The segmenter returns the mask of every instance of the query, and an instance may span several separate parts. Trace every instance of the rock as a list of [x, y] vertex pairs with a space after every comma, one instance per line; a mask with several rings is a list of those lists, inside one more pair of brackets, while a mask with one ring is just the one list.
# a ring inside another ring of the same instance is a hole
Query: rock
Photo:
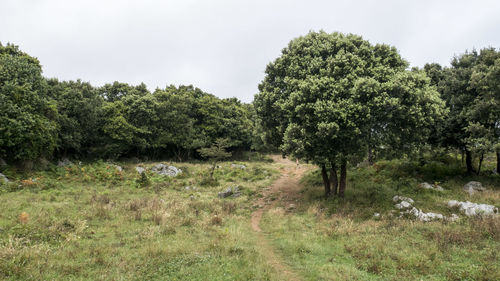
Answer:
[[380, 219], [381, 216], [380, 213], [374, 213], [373, 215], [373, 219]]
[[59, 159], [57, 166], [62, 167], [73, 165], [73, 164], [68, 158], [64, 158], [60, 160]]
[[141, 174], [145, 172], [145, 168], [140, 166], [136, 166], [135, 169], [139, 174]]
[[4, 174], [0, 173], [0, 180], [1, 180], [5, 183], [9, 183], [10, 181]]
[[296, 208], [295, 204], [291, 203], [293, 204], [289, 204], [287, 208], [289, 211], [294, 210]]
[[393, 201], [397, 203], [398, 202], [400, 202], [404, 201], [409, 203], [412, 204], [414, 203], [414, 200], [408, 197], [406, 197], [397, 195], [393, 197]]
[[233, 168], [246, 169], [246, 166], [245, 165], [235, 164], [231, 164], [232, 169]]
[[419, 184], [419, 188], [420, 187], [424, 189], [429, 189], [441, 191], [445, 190], [440, 186], [435, 184], [436, 185], [432, 185], [426, 182], [422, 182], [424, 183]]
[[238, 187], [236, 186], [234, 187], [229, 187], [223, 191], [218, 193], [218, 197], [221, 198], [225, 198], [231, 196], [234, 198], [240, 197], [241, 195], [241, 193]]
[[151, 168], [151, 171], [159, 175], [164, 175], [172, 177], [176, 177], [178, 175], [182, 173], [182, 170], [174, 166], [168, 166], [162, 163], [156, 165]]
[[221, 198], [225, 198], [231, 196], [233, 193], [232, 189], [230, 188], [232, 187], [228, 187], [227, 189], [223, 191], [218, 193], [218, 197]]
[[241, 193], [238, 187], [236, 185], [235, 188], [234, 186], [232, 190], [233, 192], [232, 197], [236, 198], [241, 196]]
[[475, 216], [481, 215], [488, 216], [498, 214], [499, 212], [498, 208], [492, 205], [485, 204], [481, 204], [473, 203], [468, 201], [464, 202], [456, 201], [458, 200], [451, 200], [447, 203], [450, 208], [458, 207], [461, 212], [470, 217]]
[[404, 209], [408, 209], [412, 207], [412, 206], [409, 202], [405, 201], [401, 201], [401, 203], [395, 204], [395, 207], [400, 210]]
[[476, 192], [479, 191], [481, 192], [486, 190], [486, 188], [484, 188], [480, 182], [474, 181], [470, 181], [470, 182], [464, 185], [464, 190], [470, 194], [471, 195]]
[[436, 220], [441, 220], [446, 219], [444, 218], [446, 217], [441, 214], [429, 212], [430, 213], [426, 213], [421, 210], [418, 209], [414, 207], [413, 208], [405, 213], [412, 215], [418, 220], [425, 222]]
[[450, 217], [447, 218], [448, 221], [454, 222], [458, 220], [459, 218], [459, 216], [453, 213]]
[[195, 191], [196, 189], [197, 191], [197, 187], [193, 186], [186, 186], [184, 189], [188, 191], [191, 190]]
[[121, 166], [117, 165], [115, 165], [115, 168], [118, 172], [122, 172], [123, 170], [123, 168]]

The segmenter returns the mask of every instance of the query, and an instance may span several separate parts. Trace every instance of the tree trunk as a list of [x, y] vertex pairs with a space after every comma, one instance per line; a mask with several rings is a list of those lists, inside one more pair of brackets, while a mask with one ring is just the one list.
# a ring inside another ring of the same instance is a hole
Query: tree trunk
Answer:
[[347, 174], [346, 167], [346, 160], [344, 159], [342, 159], [341, 165], [340, 170], [341, 168], [340, 175], [339, 193], [339, 197], [344, 197], [344, 194], [346, 186], [346, 172]]
[[213, 164], [212, 169], [210, 175], [210, 177], [213, 181], [213, 177], [216, 166], [217, 161], [214, 161]]
[[477, 175], [481, 174], [480, 173], [481, 168], [484, 157], [484, 152], [482, 152], [479, 160], [478, 170], [477, 171]]
[[371, 143], [368, 147], [368, 161], [370, 165], [373, 165], [374, 164], [374, 160], [373, 149], [371, 145]]
[[472, 155], [471, 151], [467, 150], [466, 151], [466, 161], [467, 173], [472, 174], [474, 171], [472, 164]]
[[332, 190], [331, 191], [332, 195], [337, 195], [338, 183], [337, 171], [336, 168], [335, 163], [331, 163], [330, 176], [330, 185]]
[[330, 195], [331, 190], [330, 189], [330, 184], [327, 173], [326, 166], [323, 164], [321, 167], [321, 172], [324, 184], [325, 192], [325, 196], [327, 199]]
[[500, 151], [497, 151], [496, 154], [497, 160], [496, 171], [499, 175], [500, 173]]

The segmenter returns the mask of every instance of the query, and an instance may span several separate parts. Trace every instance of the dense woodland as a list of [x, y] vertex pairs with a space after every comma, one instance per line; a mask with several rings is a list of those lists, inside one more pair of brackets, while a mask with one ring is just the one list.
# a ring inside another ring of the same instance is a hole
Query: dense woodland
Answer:
[[230, 140], [230, 150], [246, 150], [279, 149], [285, 154], [319, 164], [323, 173], [326, 195], [344, 191], [346, 165], [368, 159], [399, 156], [421, 151], [425, 148], [457, 150], [464, 155], [467, 171], [479, 173], [484, 153], [495, 151], [500, 163], [500, 52], [493, 48], [468, 51], [452, 58], [450, 68], [428, 63], [423, 69], [410, 68], [396, 48], [383, 44], [373, 45], [357, 35], [337, 33], [312, 32], [290, 42], [279, 57], [267, 66], [265, 77], [253, 104], [244, 104], [235, 98], [221, 99], [192, 86], [170, 86], [150, 92], [144, 84], [134, 86], [116, 81], [98, 88], [84, 81], [61, 81], [43, 76], [40, 62], [14, 45], [0, 45], [0, 157], [10, 164], [21, 164], [29, 167], [41, 159], [57, 159], [63, 157], [87, 159], [131, 157], [184, 160], [199, 157], [198, 149], [212, 145], [218, 137]]

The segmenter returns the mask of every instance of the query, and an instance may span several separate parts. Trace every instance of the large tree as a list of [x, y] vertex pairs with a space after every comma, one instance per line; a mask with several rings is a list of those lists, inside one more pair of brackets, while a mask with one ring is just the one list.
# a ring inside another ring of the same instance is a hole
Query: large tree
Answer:
[[[475, 170], [473, 166], [473, 153], [478, 154], [481, 164], [483, 154], [492, 150], [498, 144], [500, 120], [499, 100], [500, 92], [498, 84], [500, 71], [498, 69], [500, 53], [493, 48], [486, 48], [479, 51], [466, 52], [453, 58], [449, 68], [442, 68], [435, 64], [428, 64], [424, 68], [428, 75], [432, 77], [432, 81], [438, 88], [449, 110], [449, 114], [440, 128], [441, 142], [444, 146], [457, 148], [465, 153], [467, 171], [471, 173]], [[480, 171], [480, 163], [476, 172]]]
[[0, 156], [12, 161], [32, 160], [42, 156], [50, 156], [56, 145], [57, 135], [57, 108], [56, 104], [47, 94], [47, 84], [42, 75], [42, 70], [38, 60], [19, 50], [17, 46], [9, 44], [5, 46], [0, 45]]
[[[410, 148], [409, 144], [424, 142], [431, 128], [444, 112], [443, 103], [434, 87], [430, 87], [430, 80], [423, 72], [406, 70], [408, 64], [400, 56], [395, 48], [382, 44], [372, 45], [360, 36], [349, 34], [321, 32], [313, 32], [293, 40], [289, 44], [282, 52], [281, 56], [267, 66], [265, 79], [259, 86], [260, 93], [256, 95], [255, 106], [268, 140], [279, 146], [283, 153], [316, 163], [321, 167], [326, 196], [338, 193], [343, 198], [346, 185], [347, 161], [366, 155], [367, 151], [378, 145], [390, 145], [396, 149]], [[340, 167], [340, 180], [337, 176], [337, 167]]]

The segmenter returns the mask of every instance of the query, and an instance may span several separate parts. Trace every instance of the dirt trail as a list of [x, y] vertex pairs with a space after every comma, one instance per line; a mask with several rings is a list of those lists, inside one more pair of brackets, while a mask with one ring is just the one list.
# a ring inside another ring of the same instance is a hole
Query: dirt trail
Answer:
[[300, 186], [299, 181], [303, 174], [307, 169], [301, 165], [298, 165], [288, 159], [284, 159], [278, 155], [272, 157], [275, 162], [282, 165], [281, 172], [281, 176], [269, 187], [262, 192], [262, 196], [256, 203], [258, 207], [252, 214], [251, 221], [251, 225], [257, 236], [257, 242], [259, 247], [262, 251], [268, 263], [272, 265], [281, 276], [282, 280], [301, 280], [300, 276], [296, 273], [287, 265], [283, 261], [280, 256], [276, 254], [269, 240], [260, 228], [260, 221], [264, 212], [273, 207], [279, 202], [287, 208], [294, 208], [294, 205], [299, 196]]

